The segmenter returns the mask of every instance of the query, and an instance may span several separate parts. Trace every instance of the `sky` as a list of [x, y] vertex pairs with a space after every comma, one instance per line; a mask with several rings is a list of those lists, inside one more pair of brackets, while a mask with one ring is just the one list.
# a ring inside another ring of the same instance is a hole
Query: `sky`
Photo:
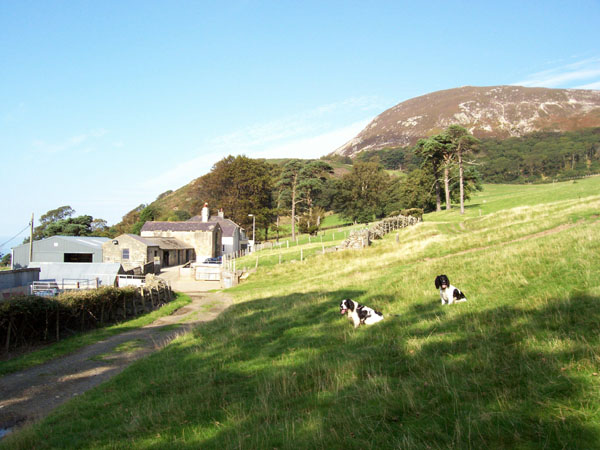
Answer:
[[23, 242], [32, 213], [36, 225], [41, 214], [66, 204], [76, 212], [104, 219], [112, 226], [137, 205], [152, 203], [160, 193], [178, 188], [209, 172], [216, 162], [229, 155], [245, 155], [252, 158], [294, 157], [315, 158], [328, 154], [352, 138], [377, 115], [400, 102], [435, 91], [463, 86], [523, 85], [556, 88], [600, 89], [600, 1], [515, 1], [493, 2], [465, 1], [259, 1], [88, 1], [4, 0], [0, 2], [0, 172], [3, 187], [0, 226], [0, 253]]

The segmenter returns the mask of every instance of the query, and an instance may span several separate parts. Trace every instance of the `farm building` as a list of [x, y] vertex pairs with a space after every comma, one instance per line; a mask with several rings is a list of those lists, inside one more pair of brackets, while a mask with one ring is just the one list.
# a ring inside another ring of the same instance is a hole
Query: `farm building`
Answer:
[[32, 262], [31, 267], [40, 269], [39, 282], [43, 281], [56, 283], [58, 289], [89, 289], [104, 286], [116, 286], [118, 275], [126, 273], [120, 263], [60, 263]]
[[104, 262], [117, 262], [123, 265], [126, 270], [130, 270], [136, 267], [142, 267], [147, 264], [153, 262], [161, 267], [165, 267], [183, 264], [191, 260], [195, 260], [195, 251], [193, 246], [180, 240], [175, 238], [157, 237], [143, 237], [131, 234], [123, 234], [103, 244], [103, 254]]
[[224, 217], [224, 213], [221, 209], [216, 216], [206, 217], [207, 213], [203, 216], [195, 216], [188, 220], [188, 222], [195, 222], [218, 223], [222, 230], [222, 242], [221, 253], [222, 255], [233, 254], [248, 249], [248, 239], [244, 229], [231, 220]]
[[0, 271], [0, 300], [3, 299], [8, 298], [14, 295], [26, 295], [30, 293], [30, 287], [32, 283], [39, 280], [40, 272], [40, 268], [28, 268], [24, 269], [20, 269]]
[[207, 258], [222, 255], [222, 231], [221, 227], [218, 223], [194, 222], [156, 222], [152, 221], [144, 224], [141, 230], [141, 238], [169, 238], [174, 239], [183, 243], [194, 250], [195, 256], [195, 260], [200, 262]]
[[[103, 237], [61, 236], [53, 236], [45, 239], [32, 242], [32, 262], [82, 263], [100, 263], [103, 261], [102, 250], [102, 245], [110, 239]], [[28, 243], [17, 246], [12, 249], [12, 268], [15, 269], [30, 267], [29, 262], [30, 246]]]

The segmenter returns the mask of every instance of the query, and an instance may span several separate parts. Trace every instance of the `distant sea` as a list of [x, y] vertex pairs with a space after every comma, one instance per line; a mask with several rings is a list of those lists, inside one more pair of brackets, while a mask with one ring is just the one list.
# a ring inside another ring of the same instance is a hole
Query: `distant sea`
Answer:
[[[16, 238], [7, 243], [3, 246], [0, 246], [0, 251], [3, 255], [4, 254], [10, 253], [12, 247], [13, 247], [17, 246], [21, 244], [23, 240], [23, 236], [20, 236]], [[12, 237], [13, 236], [0, 236], [0, 245], [4, 243]]]

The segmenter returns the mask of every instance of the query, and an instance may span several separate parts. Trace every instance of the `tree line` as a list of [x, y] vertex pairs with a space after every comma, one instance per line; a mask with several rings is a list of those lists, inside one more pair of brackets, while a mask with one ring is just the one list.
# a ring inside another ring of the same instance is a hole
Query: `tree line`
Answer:
[[[462, 127], [452, 126], [443, 132], [419, 143], [411, 152], [401, 154], [391, 151], [381, 153], [374, 158], [356, 160], [341, 176], [334, 173], [334, 165], [342, 161], [319, 159], [312, 160], [292, 159], [277, 163], [261, 159], [254, 159], [243, 156], [229, 156], [217, 162], [209, 173], [195, 180], [187, 194], [195, 199], [188, 210], [164, 210], [161, 201], [174, 193], [170, 192], [162, 194], [151, 205], [142, 205], [125, 215], [118, 231], [137, 233], [146, 220], [185, 220], [200, 213], [203, 204], [207, 201], [214, 215], [217, 209], [223, 209], [225, 216], [245, 228], [250, 229], [254, 220], [258, 236], [263, 240], [281, 233], [283, 216], [290, 221], [292, 239], [299, 232], [313, 233], [318, 230], [326, 212], [333, 211], [349, 222], [364, 223], [387, 216], [396, 214], [405, 209], [417, 208], [429, 211], [440, 209], [442, 202], [449, 209], [453, 201], [463, 203], [473, 191], [481, 188], [480, 177], [473, 167], [464, 168], [463, 156], [474, 152], [479, 142]], [[402, 166], [404, 170], [386, 171], [388, 165]]]
[[[464, 127], [453, 125], [440, 133], [418, 141], [414, 147], [392, 148], [360, 153], [354, 160], [341, 156], [311, 160], [293, 159], [276, 162], [239, 156], [229, 156], [215, 163], [210, 172], [194, 181], [186, 194], [191, 200], [185, 209], [164, 207], [164, 200], [176, 194], [168, 190], [150, 204], [142, 204], [127, 213], [119, 224], [109, 227], [104, 220], [85, 215], [76, 217], [70, 206], [63, 206], [44, 214], [34, 232], [34, 240], [56, 234], [112, 237], [124, 233], [138, 234], [146, 221], [158, 220], [183, 221], [199, 214], [203, 204], [208, 201], [214, 215], [222, 207], [226, 217], [247, 229], [251, 229], [254, 218], [259, 240], [276, 236], [282, 231], [282, 217], [291, 222], [292, 238], [299, 232], [315, 233], [327, 211], [335, 212], [349, 222], [362, 223], [397, 214], [402, 210], [418, 208], [426, 212], [452, 208], [456, 203], [464, 213], [464, 203], [474, 191], [480, 190], [482, 181], [497, 183], [542, 181], [549, 178], [576, 176], [600, 171], [600, 128], [564, 133], [539, 132], [521, 138], [476, 140]], [[335, 174], [334, 167], [344, 166], [345, 174]]]

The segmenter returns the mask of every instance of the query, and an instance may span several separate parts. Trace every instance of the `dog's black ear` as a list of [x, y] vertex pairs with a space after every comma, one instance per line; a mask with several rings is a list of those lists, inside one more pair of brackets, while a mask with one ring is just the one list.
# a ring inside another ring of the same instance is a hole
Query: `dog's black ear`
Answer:
[[441, 276], [436, 276], [435, 281], [435, 286], [438, 290], [441, 286], [441, 282], [440, 280]]
[[347, 299], [346, 303], [348, 308], [350, 311], [354, 311], [357, 303], [350, 299]]
[[457, 300], [460, 299], [466, 298], [463, 292], [456, 288], [454, 291], [453, 297]]

